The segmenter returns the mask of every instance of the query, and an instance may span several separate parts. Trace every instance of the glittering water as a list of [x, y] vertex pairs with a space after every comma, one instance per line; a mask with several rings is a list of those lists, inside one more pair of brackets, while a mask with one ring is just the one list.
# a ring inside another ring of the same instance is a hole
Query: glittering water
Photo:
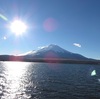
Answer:
[[100, 72], [100, 68], [99, 65], [92, 65], [74, 64], [59, 64], [37, 63], [19, 62], [1, 62], [0, 65], [0, 99], [96, 99], [100, 99], [100, 80], [99, 76]]

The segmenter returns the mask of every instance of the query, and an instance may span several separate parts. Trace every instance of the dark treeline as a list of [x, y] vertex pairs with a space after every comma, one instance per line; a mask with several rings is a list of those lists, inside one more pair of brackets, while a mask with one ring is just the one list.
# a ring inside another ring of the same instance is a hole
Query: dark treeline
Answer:
[[59, 59], [55, 58], [47, 58], [49, 59], [45, 58], [27, 58], [23, 56], [19, 56], [7, 55], [0, 55], [0, 61], [15, 61], [28, 62], [40, 62], [53, 63], [64, 63], [77, 64], [98, 64], [96, 65], [100, 64], [100, 60], [82, 60], [68, 59], [63, 59], [57, 58]]

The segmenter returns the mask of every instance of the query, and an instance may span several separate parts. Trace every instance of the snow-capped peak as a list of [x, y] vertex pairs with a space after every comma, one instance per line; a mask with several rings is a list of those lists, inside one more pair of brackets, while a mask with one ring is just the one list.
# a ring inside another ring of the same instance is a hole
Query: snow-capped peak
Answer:
[[50, 44], [50, 45], [42, 47], [37, 51], [47, 51], [51, 50], [57, 52], [65, 52], [65, 50], [60, 47], [59, 46], [54, 44]]
[[25, 57], [31, 58], [35, 57], [33, 58], [56, 58], [61, 57], [59, 58], [73, 59], [83, 59], [83, 60], [87, 59], [87, 58], [79, 54], [76, 54], [68, 51], [62, 48], [57, 45], [53, 44], [49, 44], [51, 45], [41, 47], [40, 46], [38, 50], [34, 50], [24, 54], [22, 54], [26, 56]]

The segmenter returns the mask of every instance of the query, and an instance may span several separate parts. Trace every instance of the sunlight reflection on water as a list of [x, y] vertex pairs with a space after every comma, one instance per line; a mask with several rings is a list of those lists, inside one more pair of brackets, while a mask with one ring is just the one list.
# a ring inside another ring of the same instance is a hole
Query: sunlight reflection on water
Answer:
[[18, 99], [16, 98], [20, 99], [16, 96], [20, 96], [22, 89], [24, 90], [24, 87], [22, 81], [21, 83], [22, 77], [26, 71], [27, 66], [31, 63], [19, 62], [7, 62], [5, 63], [6, 67], [7, 75], [6, 80], [7, 78], [7, 84], [6, 89], [8, 93], [7, 93], [3, 96], [5, 97], [1, 99], [3, 99], [7, 98], [8, 99]]

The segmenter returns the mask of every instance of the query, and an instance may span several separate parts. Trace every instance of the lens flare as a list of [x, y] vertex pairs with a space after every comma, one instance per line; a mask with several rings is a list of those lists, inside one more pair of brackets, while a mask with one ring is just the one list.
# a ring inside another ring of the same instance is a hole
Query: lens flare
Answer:
[[7, 17], [3, 16], [5, 15], [0, 14], [0, 18], [4, 19], [2, 20], [8, 21]]
[[95, 76], [96, 74], [96, 70], [93, 70], [91, 74], [91, 76]]

